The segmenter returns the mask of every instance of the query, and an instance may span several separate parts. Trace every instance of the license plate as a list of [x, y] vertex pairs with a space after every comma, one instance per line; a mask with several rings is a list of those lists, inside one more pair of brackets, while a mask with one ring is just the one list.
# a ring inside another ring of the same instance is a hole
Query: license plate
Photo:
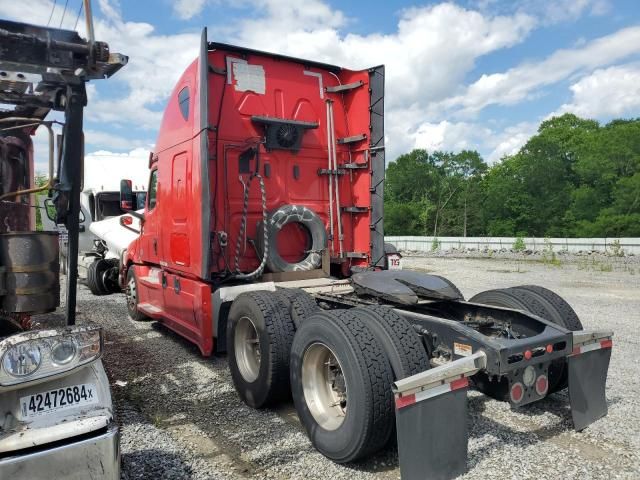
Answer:
[[98, 399], [96, 387], [92, 384], [80, 384], [47, 391], [23, 397], [20, 399], [22, 414], [24, 418], [30, 418], [76, 407], [97, 403]]
[[401, 261], [401, 257], [399, 255], [391, 254], [392, 255], [387, 255], [388, 263], [388, 268], [391, 270], [401, 270], [402, 268], [400, 261]]

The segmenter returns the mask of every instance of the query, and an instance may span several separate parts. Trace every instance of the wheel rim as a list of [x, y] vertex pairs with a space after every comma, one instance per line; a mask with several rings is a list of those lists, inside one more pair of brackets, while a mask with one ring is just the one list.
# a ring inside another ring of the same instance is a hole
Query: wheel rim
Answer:
[[336, 355], [329, 347], [322, 343], [314, 343], [305, 352], [302, 363], [302, 383], [305, 400], [308, 408], [317, 423], [326, 430], [335, 430], [340, 427], [346, 418], [347, 408], [347, 395], [348, 389], [341, 365]]
[[241, 375], [249, 383], [253, 382], [258, 378], [261, 361], [261, 353], [259, 340], [257, 330], [252, 320], [245, 316], [240, 318], [235, 330], [234, 343], [235, 356], [237, 365]]
[[102, 291], [109, 292], [110, 290], [109, 285], [108, 274], [108, 270], [106, 270], [102, 272], [101, 273], [99, 277], [100, 285], [98, 286], [102, 287]]
[[128, 304], [129, 308], [133, 311], [137, 308], [137, 295], [135, 281], [135, 279], [132, 275], [127, 285], [126, 294]]

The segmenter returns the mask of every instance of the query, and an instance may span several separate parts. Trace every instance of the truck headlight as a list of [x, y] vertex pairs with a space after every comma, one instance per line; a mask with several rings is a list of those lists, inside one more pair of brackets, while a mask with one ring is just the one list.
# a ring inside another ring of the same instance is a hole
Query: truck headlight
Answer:
[[40, 366], [42, 361], [42, 355], [39, 345], [35, 342], [24, 342], [13, 347], [4, 354], [2, 364], [3, 369], [10, 375], [16, 378], [28, 376], [36, 372]]
[[65, 365], [73, 360], [77, 352], [77, 348], [75, 343], [72, 338], [64, 338], [53, 345], [51, 349], [51, 358], [53, 363], [58, 366]]
[[0, 385], [7, 386], [30, 381], [66, 372], [97, 359], [101, 355], [103, 342], [101, 329], [94, 327], [75, 327], [62, 330], [48, 330], [25, 332], [12, 336], [0, 341]]

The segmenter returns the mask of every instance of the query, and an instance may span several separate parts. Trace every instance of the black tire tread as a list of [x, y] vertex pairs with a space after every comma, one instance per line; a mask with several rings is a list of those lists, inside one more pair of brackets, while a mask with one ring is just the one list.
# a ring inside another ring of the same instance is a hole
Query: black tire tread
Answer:
[[270, 376], [267, 380], [268, 390], [263, 401], [254, 407], [259, 408], [273, 404], [286, 399], [290, 396], [290, 390], [289, 367], [291, 346], [295, 331], [295, 327], [289, 315], [287, 306], [278, 295], [265, 291], [255, 291], [244, 293], [237, 297], [231, 307], [229, 318], [233, 317], [234, 304], [241, 297], [248, 297], [256, 304], [264, 319], [265, 330], [269, 338], [271, 367], [269, 370]]
[[351, 461], [359, 459], [379, 451], [387, 444], [392, 433], [395, 420], [394, 415], [394, 400], [391, 388], [393, 377], [391, 367], [382, 347], [364, 321], [351, 309], [333, 311], [337, 324], [351, 344], [356, 346], [360, 362], [359, 366], [369, 379], [371, 396], [368, 402], [372, 411], [370, 418], [371, 422], [369, 432], [358, 454]]
[[104, 295], [107, 293], [102, 287], [99, 277], [98, 267], [100, 263], [105, 261], [101, 259], [100, 260], [96, 260], [89, 264], [89, 266], [87, 269], [87, 285], [93, 295], [99, 296]]
[[394, 356], [397, 360], [391, 363], [392, 368], [398, 364], [400, 368], [393, 368], [394, 381], [422, 372], [429, 369], [429, 359], [426, 351], [420, 339], [410, 323], [387, 306], [379, 305], [354, 308], [353, 312], [365, 317], [368, 322], [375, 322], [384, 332], [384, 338], [380, 338], [377, 334], [377, 329], [373, 330], [379, 341], [384, 346], [388, 358]]
[[566, 328], [573, 331], [582, 330], [583, 326], [578, 316], [571, 306], [559, 295], [548, 289], [543, 287], [532, 285], [524, 285], [516, 288], [524, 289], [533, 292], [551, 305], [560, 315]]
[[320, 308], [313, 297], [308, 293], [300, 289], [281, 289], [277, 291], [284, 299], [289, 306], [289, 312], [296, 329], [300, 327], [304, 319], [320, 310]]

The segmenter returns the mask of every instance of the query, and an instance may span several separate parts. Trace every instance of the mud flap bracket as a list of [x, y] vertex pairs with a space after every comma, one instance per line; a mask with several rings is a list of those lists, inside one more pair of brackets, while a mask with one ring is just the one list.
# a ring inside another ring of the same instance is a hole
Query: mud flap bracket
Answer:
[[570, 406], [575, 430], [580, 431], [595, 421], [607, 415], [607, 406], [605, 393], [606, 379], [612, 351], [612, 332], [577, 331], [573, 333], [573, 352], [567, 359]]
[[402, 480], [416, 480], [420, 479], [447, 480], [458, 476], [466, 471], [468, 435], [467, 420], [467, 400], [466, 395], [469, 384], [467, 377], [486, 367], [486, 354], [480, 351], [472, 355], [395, 382], [393, 388], [395, 398], [399, 461]]

